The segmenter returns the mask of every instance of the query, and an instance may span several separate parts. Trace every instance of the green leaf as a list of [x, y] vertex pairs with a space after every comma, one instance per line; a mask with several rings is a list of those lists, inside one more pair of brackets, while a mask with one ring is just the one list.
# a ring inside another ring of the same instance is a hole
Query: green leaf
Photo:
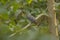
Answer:
[[33, 0], [27, 0], [27, 3], [30, 4], [31, 4]]

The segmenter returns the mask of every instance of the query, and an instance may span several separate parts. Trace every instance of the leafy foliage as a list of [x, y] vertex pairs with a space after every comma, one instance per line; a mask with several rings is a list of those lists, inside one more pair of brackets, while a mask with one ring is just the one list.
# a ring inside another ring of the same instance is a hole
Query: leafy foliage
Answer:
[[[20, 31], [20, 30], [22, 30], [22, 28], [24, 28], [30, 21], [26, 18], [25, 14], [23, 14], [21, 15], [20, 13], [22, 12], [23, 9], [24, 12], [26, 12], [26, 13], [31, 13], [35, 18], [38, 15], [42, 13], [47, 13], [47, 4], [46, 3], [48, 2], [46, 0], [0, 0], [0, 40], [36, 40], [36, 39], [39, 39], [41, 37], [41, 35], [45, 34], [50, 32], [48, 32], [49, 29], [48, 28], [47, 24], [46, 24], [47, 22], [45, 22], [46, 20], [42, 22], [41, 26], [38, 27], [36, 27], [36, 25], [35, 24], [32, 24], [31, 26], [24, 30], [23, 31]], [[60, 6], [58, 6], [55, 8], [60, 9]], [[15, 34], [15, 35], [13, 33], [16, 33], [17, 32], [17, 34]], [[13, 34], [12, 37], [11, 34]], [[17, 19], [16, 21], [15, 19]], [[19, 31], [18, 33], [17, 31]], [[17, 21], [17, 24], [16, 24]], [[20, 15], [19, 15], [20, 14]], [[19, 15], [19, 16], [18, 15]], [[58, 15], [57, 15], [58, 16]], [[14, 36], [13, 36], [14, 35]], [[39, 37], [39, 38], [38, 37]], [[43, 39], [42, 40], [43, 40]], [[45, 39], [44, 40], [45, 40]]]

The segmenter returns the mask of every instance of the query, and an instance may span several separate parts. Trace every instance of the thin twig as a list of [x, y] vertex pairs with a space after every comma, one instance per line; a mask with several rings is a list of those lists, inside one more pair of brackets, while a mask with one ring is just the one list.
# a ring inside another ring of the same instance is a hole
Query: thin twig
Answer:
[[[25, 27], [20, 30], [19, 30], [16, 32], [10, 35], [9, 37], [12, 37], [17, 34], [17, 33], [26, 29], [30, 26], [31, 26], [32, 23], [30, 21]], [[40, 14], [35, 18], [37, 20], [42, 16], [47, 14]]]

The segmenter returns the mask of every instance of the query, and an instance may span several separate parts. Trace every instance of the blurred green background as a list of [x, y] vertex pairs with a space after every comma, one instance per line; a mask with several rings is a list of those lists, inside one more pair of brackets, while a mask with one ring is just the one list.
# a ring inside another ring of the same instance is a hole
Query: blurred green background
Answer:
[[[33, 23], [32, 24], [31, 26], [26, 29], [22, 31], [21, 32], [22, 28], [24, 28], [30, 21], [26, 18], [27, 17], [23, 15], [25, 14], [19, 15], [19, 12], [20, 14], [23, 9], [26, 13], [31, 13], [34, 17], [38, 17], [36, 16], [42, 13], [47, 13], [47, 0], [0, 0], [0, 40], [49, 40], [50, 39], [49, 36], [50, 38], [49, 31], [48, 24], [46, 20], [48, 19], [44, 20], [42, 20], [42, 22], [39, 27]], [[59, 21], [58, 25], [59, 23], [60, 25], [60, 0], [56, 1], [55, 0], [56, 5], [57, 6], [55, 6], [57, 10], [56, 9], [57, 18]], [[16, 18], [16, 22], [15, 20]], [[17, 25], [16, 23], [17, 21]]]

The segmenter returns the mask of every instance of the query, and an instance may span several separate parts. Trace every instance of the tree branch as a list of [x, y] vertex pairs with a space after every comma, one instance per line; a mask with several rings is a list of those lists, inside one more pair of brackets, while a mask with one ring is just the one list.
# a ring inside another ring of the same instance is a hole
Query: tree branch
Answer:
[[[32, 23], [30, 22], [23, 28], [21, 30], [19, 30], [16, 32], [10, 35], [9, 37], [12, 37], [18, 33], [28, 28], [28, 27], [31, 26]], [[40, 22], [37, 22], [40, 23], [41, 21], [40, 21], [43, 17], [48, 17], [48, 15], [45, 14], [40, 14], [35, 19], [38, 21], [39, 20]], [[40, 20], [39, 19], [40, 19]], [[38, 26], [38, 25], [37, 26]]]

